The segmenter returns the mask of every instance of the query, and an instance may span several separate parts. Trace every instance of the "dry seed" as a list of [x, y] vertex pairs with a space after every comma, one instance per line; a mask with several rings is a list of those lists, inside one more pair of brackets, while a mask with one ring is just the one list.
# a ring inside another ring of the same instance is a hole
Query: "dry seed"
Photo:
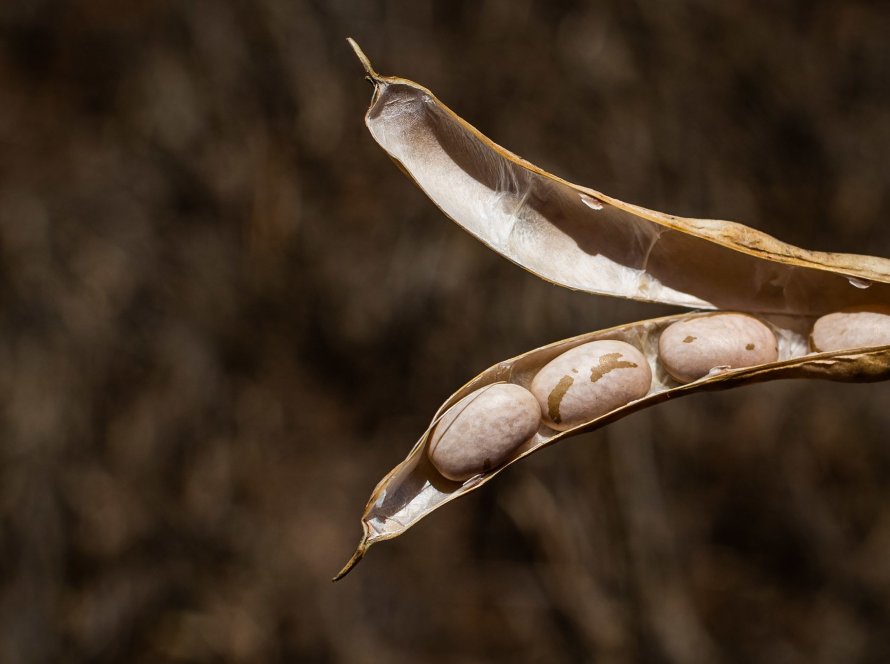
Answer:
[[735, 313], [721, 313], [676, 322], [664, 330], [659, 340], [659, 358], [666, 371], [679, 382], [687, 383], [705, 376], [715, 367], [739, 368], [757, 365], [776, 361], [778, 356], [776, 337], [769, 327], [753, 316]]
[[651, 386], [651, 370], [646, 359], [638, 349], [625, 342], [613, 340], [603, 340], [586, 343], [568, 351], [557, 357], [542, 368], [532, 381], [531, 391], [540, 404], [547, 425], [558, 430], [566, 430], [600, 416], [647, 394]]
[[431, 462], [444, 477], [456, 481], [462, 481], [500, 466], [521, 444], [530, 438], [539, 428], [541, 417], [538, 403], [529, 391], [520, 386], [512, 384], [494, 384], [475, 391], [450, 408], [440, 419], [431, 435], [428, 453]]
[[853, 307], [823, 316], [815, 322], [810, 338], [811, 349], [822, 352], [864, 347], [881, 346], [890, 344], [890, 306], [882, 305]]

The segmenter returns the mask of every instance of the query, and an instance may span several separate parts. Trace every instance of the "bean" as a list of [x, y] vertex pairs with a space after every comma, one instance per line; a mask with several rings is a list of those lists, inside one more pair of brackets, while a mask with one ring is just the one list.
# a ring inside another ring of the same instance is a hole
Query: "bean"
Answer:
[[493, 384], [472, 392], [452, 407], [441, 417], [432, 434], [428, 450], [429, 459], [443, 476], [454, 481], [462, 481], [500, 466], [521, 444], [529, 439], [539, 428], [541, 417], [540, 409], [536, 400], [528, 390], [516, 384]]
[[813, 350], [823, 352], [854, 348], [890, 345], [890, 305], [872, 305], [853, 307], [823, 316], [816, 321], [810, 336], [810, 345]]
[[531, 391], [539, 403], [548, 426], [557, 430], [566, 430], [596, 418], [647, 394], [651, 386], [651, 370], [646, 359], [638, 349], [627, 343], [615, 340], [602, 340], [586, 343], [564, 353], [546, 364], [537, 374], [531, 383]]
[[736, 313], [719, 313], [713, 315], [678, 321], [664, 330], [659, 339], [659, 358], [666, 371], [679, 382], [684, 383], [696, 380], [708, 374], [714, 367], [742, 368], [776, 361], [778, 357], [776, 337], [769, 327], [753, 316]]

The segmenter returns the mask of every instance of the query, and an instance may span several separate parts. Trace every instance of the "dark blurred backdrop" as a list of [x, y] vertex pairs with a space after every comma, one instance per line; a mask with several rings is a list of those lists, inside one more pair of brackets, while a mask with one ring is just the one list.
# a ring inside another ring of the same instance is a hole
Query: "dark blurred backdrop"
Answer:
[[373, 485], [408, 451], [442, 400], [471, 376], [499, 360], [564, 336], [667, 313], [671, 309], [572, 293], [541, 282], [482, 247], [450, 222], [393, 166], [362, 125], [371, 90], [344, 39], [355, 36], [381, 72], [416, 79], [492, 138], [550, 171], [633, 202], [674, 213], [739, 220], [808, 248], [890, 255], [890, 6], [880, 2], [510, 1], [108, 0], [69, 2], [30, 0], [0, 6], [0, 662], [887, 662], [890, 654], [890, 384], [775, 383], [692, 397], [662, 405], [534, 456], [393, 542], [382, 544], [342, 583], [329, 582], [360, 537], [359, 516]]

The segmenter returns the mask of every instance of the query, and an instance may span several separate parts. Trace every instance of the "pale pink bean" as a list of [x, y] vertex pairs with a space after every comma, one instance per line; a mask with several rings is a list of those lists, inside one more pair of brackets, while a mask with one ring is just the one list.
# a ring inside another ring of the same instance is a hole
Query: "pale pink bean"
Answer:
[[853, 307], [823, 316], [815, 322], [810, 338], [810, 345], [813, 350], [824, 352], [855, 348], [890, 345], [890, 306], [882, 305]]
[[429, 460], [443, 476], [453, 481], [462, 481], [500, 466], [524, 442], [531, 438], [538, 429], [541, 421], [540, 409], [536, 400], [528, 390], [516, 384], [494, 384], [474, 391], [449, 409], [440, 419], [431, 435], [428, 450]]
[[652, 383], [651, 370], [645, 357], [637, 348], [625, 342], [614, 340], [600, 340], [581, 345], [560, 355], [543, 367], [532, 381], [531, 391], [540, 404], [547, 425], [558, 430], [566, 430], [596, 418], [647, 394]]
[[773, 362], [778, 358], [776, 337], [769, 327], [753, 316], [737, 313], [716, 313], [673, 323], [663, 331], [659, 339], [659, 358], [664, 369], [679, 382], [687, 383], [705, 376], [715, 367], [740, 368]]

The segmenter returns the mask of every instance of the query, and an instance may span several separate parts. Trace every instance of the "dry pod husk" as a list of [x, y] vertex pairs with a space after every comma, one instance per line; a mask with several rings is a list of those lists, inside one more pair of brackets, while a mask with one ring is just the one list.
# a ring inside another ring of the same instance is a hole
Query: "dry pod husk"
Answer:
[[[379, 76], [355, 43], [350, 41], [375, 88], [365, 122], [374, 138], [444, 213], [491, 248], [536, 275], [559, 285], [588, 292], [704, 309], [734, 310], [755, 316], [770, 328], [776, 339], [777, 361], [740, 368], [717, 367], [697, 380], [682, 385], [666, 371], [657, 353], [660, 334], [672, 324], [714, 314], [707, 312], [691, 313], [628, 324], [563, 340], [494, 365], [467, 383], [444, 403], [405, 460], [385, 476], [373, 491], [362, 518], [364, 534], [355, 553], [334, 580], [346, 574], [375, 542], [396, 537], [438, 507], [481, 486], [514, 462], [562, 439], [603, 426], [636, 410], [693, 392], [722, 389], [779, 378], [813, 378], [858, 382], [890, 379], [890, 345], [811, 353], [808, 340], [817, 318], [849, 307], [890, 307], [890, 260], [876, 257], [806, 251], [746, 226], [726, 221], [681, 218], [632, 205], [551, 175], [492, 142], [438, 101], [428, 89], [405, 79]], [[599, 416], [560, 432], [544, 424], [500, 466], [459, 483], [448, 480], [435, 470], [425, 452], [431, 432], [446, 410], [475, 390], [501, 381], [529, 389], [537, 371], [566, 351], [598, 339], [626, 342], [642, 352], [653, 374], [650, 391]]]

